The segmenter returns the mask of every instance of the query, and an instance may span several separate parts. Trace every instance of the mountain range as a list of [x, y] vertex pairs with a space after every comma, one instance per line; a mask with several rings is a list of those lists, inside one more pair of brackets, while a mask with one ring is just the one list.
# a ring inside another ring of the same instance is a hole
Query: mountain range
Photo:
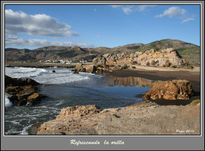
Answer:
[[31, 50], [29, 49], [5, 48], [5, 56], [6, 62], [20, 61], [29, 62], [35, 62], [49, 60], [70, 60], [74, 62], [79, 62], [80, 60], [84, 60], [91, 61], [96, 57], [102, 55], [106, 53], [115, 54], [124, 52], [129, 54], [130, 53], [138, 51], [144, 52], [144, 51], [152, 49], [161, 50], [159, 49], [173, 48], [177, 51], [180, 56], [185, 59], [188, 60], [191, 65], [200, 65], [200, 46], [182, 41], [178, 40], [166, 39], [162, 39], [164, 40], [155, 41], [147, 44], [139, 43], [129, 44], [112, 48], [105, 47], [87, 48], [81, 48], [77, 46], [68, 47], [62, 46], [51, 46], [43, 47]]

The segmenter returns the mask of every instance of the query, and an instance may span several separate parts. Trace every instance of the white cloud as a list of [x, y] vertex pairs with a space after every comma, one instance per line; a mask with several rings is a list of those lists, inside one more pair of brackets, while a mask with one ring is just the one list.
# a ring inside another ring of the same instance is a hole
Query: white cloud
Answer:
[[129, 14], [133, 11], [132, 8], [133, 7], [122, 7], [123, 12], [128, 15]]
[[45, 14], [40, 14], [30, 15], [25, 13], [21, 11], [14, 11], [10, 9], [6, 9], [8, 10], [5, 10], [5, 25], [6, 33], [9, 34], [16, 34], [23, 33], [34, 36], [38, 36], [55, 37], [61, 38], [64, 37], [68, 38], [79, 35], [76, 33], [71, 31], [71, 26], [67, 24], [65, 24], [58, 22], [58, 20], [49, 16]]
[[95, 8], [92, 10], [95, 12], [98, 10]]
[[148, 8], [155, 7], [157, 5], [142, 5], [138, 6], [137, 10], [141, 12], [147, 9]]
[[189, 22], [189, 21], [193, 21], [195, 19], [192, 17], [188, 18], [187, 18], [182, 21], [182, 23]]
[[156, 16], [157, 17], [161, 18], [162, 17], [167, 16], [171, 18], [174, 17], [176, 17], [184, 15], [186, 12], [186, 10], [179, 7], [171, 7], [169, 8], [163, 12], [163, 13]]
[[17, 37], [8, 37], [5, 42], [6, 43], [6, 47], [12, 47], [10, 46], [14, 47], [18, 46], [23, 47], [34, 47], [51, 46], [78, 46], [84, 48], [89, 48], [94, 47], [94, 45], [86, 43], [78, 42], [73, 42], [65, 41], [67, 42], [55, 41], [50, 41], [42, 39], [25, 39]]
[[128, 5], [111, 5], [112, 8], [121, 8], [122, 11], [127, 15], [129, 15], [132, 11], [133, 13], [133, 6], [128, 6], [130, 5], [126, 6]]

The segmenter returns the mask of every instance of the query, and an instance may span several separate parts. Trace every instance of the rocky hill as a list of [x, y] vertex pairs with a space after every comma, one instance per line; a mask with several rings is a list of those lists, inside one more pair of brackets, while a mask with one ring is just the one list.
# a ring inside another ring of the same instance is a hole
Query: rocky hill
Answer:
[[[146, 44], [138, 43], [125, 45], [112, 48], [105, 47], [89, 48], [81, 48], [76, 46], [70, 47], [56, 46], [52, 46], [44, 47], [32, 50], [26, 49], [5, 48], [5, 57], [7, 62], [19, 61], [22, 62], [44, 62], [49, 60], [55, 62], [55, 61], [64, 60], [68, 60], [74, 62], [78, 62], [81, 60], [91, 61], [95, 58], [106, 54], [108, 56], [115, 56], [121, 57], [126, 56], [131, 56], [134, 54], [148, 52], [148, 50], [153, 49], [157, 51], [164, 49], [171, 48], [176, 51], [177, 55], [185, 59], [192, 65], [200, 65], [200, 47], [196, 45], [177, 40], [165, 39], [164, 40], [156, 41]], [[116, 58], [114, 57], [114, 61]]]
[[161, 49], [172, 48], [177, 51], [180, 56], [185, 59], [189, 61], [190, 64], [195, 65], [200, 65], [200, 47], [196, 45], [182, 41], [178, 40], [166, 39], [162, 39], [164, 40], [155, 41], [142, 46], [137, 49], [137, 51], [145, 51], [153, 48], [157, 50]]
[[72, 61], [85, 59], [87, 60], [91, 60], [91, 62], [93, 58], [97, 56], [98, 53], [93, 51], [89, 51], [87, 50], [76, 46], [72, 47], [62, 47], [54, 46], [50, 46], [48, 47], [44, 47], [32, 50], [26, 49], [19, 49], [7, 48], [5, 52], [5, 56], [7, 61], [29, 61], [27, 62], [31, 61], [35, 62], [42, 61], [50, 60], [51, 61], [66, 60], [72, 60]]

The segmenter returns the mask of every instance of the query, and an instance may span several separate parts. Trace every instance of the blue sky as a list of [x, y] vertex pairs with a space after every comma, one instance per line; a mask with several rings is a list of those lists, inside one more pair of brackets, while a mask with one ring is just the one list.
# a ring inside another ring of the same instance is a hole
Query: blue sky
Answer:
[[68, 46], [77, 45], [81, 47], [100, 47], [98, 46], [112, 47], [134, 43], [143, 43], [145, 44], [154, 41], [164, 39], [176, 39], [195, 44], [200, 46], [200, 5], [6, 5], [5, 10], [5, 25], [6, 47], [27, 48], [33, 49], [39, 47], [51, 45]]

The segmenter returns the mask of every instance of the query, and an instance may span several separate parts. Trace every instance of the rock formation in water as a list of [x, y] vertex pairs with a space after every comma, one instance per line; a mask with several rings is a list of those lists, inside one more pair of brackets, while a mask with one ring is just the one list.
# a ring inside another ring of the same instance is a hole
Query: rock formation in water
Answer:
[[151, 89], [149, 90], [151, 91], [146, 92], [143, 97], [146, 100], [161, 100], [159, 99], [168, 100], [189, 100], [194, 94], [191, 83], [187, 80], [171, 80], [173, 81], [169, 81], [159, 82], [155, 83]]
[[94, 65], [84, 65], [80, 63], [79, 63], [75, 66], [74, 73], [83, 72], [96, 73], [97, 69], [98, 68]]
[[8, 76], [5, 76], [5, 92], [12, 96], [9, 97], [9, 98], [11, 102], [15, 105], [21, 106], [24, 105], [33, 105], [40, 102], [43, 95], [39, 94], [38, 91], [38, 87], [39, 83], [34, 80], [33, 80], [29, 78], [17, 79], [19, 78], [12, 78]]

